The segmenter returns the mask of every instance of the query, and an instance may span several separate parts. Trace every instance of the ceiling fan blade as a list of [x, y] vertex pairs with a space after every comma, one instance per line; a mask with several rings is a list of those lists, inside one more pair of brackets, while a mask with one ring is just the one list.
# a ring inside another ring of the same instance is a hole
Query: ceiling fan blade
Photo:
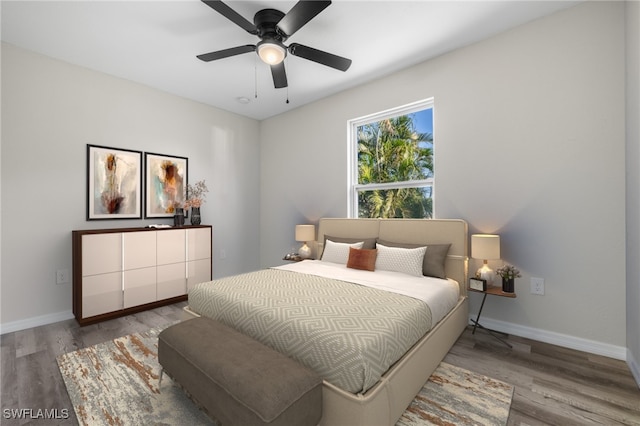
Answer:
[[283, 88], [288, 86], [287, 78], [285, 69], [283, 61], [278, 64], [270, 66], [274, 83], [275, 88]]
[[349, 59], [306, 46], [295, 43], [293, 43], [288, 47], [289, 51], [292, 55], [304, 58], [345, 72], [351, 65], [352, 61]]
[[197, 55], [197, 58], [203, 61], [207, 62], [241, 54], [256, 51], [256, 45], [245, 45], [222, 50], [221, 50], [199, 55]]
[[277, 27], [288, 37], [292, 35], [307, 23], [331, 4], [331, 1], [301, 0], [295, 4], [291, 10], [278, 22]]
[[206, 4], [213, 9], [248, 32], [252, 34], [257, 34], [257, 29], [254, 24], [246, 19], [226, 4], [219, 0], [201, 0]]

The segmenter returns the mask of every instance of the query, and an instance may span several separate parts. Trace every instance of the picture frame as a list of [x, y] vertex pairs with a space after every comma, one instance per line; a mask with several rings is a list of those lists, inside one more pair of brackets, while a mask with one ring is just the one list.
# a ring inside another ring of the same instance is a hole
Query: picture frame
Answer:
[[183, 206], [186, 200], [186, 189], [188, 182], [188, 158], [184, 157], [146, 152], [145, 155], [145, 218], [166, 218], [173, 217], [175, 213], [175, 209]]
[[477, 278], [470, 278], [469, 281], [469, 288], [472, 290], [480, 291], [485, 292], [487, 289], [487, 281], [483, 279]]
[[142, 155], [141, 151], [87, 144], [87, 220], [142, 219]]

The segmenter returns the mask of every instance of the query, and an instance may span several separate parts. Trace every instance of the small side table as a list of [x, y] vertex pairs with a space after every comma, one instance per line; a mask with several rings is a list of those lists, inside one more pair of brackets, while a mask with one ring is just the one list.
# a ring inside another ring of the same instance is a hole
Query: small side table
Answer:
[[481, 305], [476, 320], [471, 320], [474, 324], [472, 334], [475, 334], [476, 328], [479, 327], [487, 331], [491, 335], [506, 345], [510, 348], [513, 348], [510, 344], [498, 336], [496, 331], [488, 329], [478, 322], [479, 321], [485, 301], [488, 295], [500, 296], [510, 298], [516, 298], [517, 296], [515, 292], [511, 293], [503, 292], [501, 287], [487, 287], [486, 291], [477, 290], [469, 288], [468, 287], [468, 291], [482, 293], [483, 297]]

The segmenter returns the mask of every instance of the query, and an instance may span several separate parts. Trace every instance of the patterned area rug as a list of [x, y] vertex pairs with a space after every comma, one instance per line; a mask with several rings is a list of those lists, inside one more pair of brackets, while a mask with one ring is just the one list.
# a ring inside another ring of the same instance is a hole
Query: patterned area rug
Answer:
[[[159, 384], [160, 368], [157, 359], [157, 339], [160, 329], [152, 329], [146, 332], [133, 334], [59, 356], [57, 361], [79, 422], [82, 425], [209, 425], [214, 424], [186, 395], [183, 390], [165, 374]], [[513, 391], [512, 386], [487, 377], [442, 362], [398, 422], [396, 426], [426, 425], [506, 425]]]
[[398, 421], [396, 426], [426, 425], [506, 425], [508, 418], [514, 387], [506, 383], [442, 362], [441, 363]]

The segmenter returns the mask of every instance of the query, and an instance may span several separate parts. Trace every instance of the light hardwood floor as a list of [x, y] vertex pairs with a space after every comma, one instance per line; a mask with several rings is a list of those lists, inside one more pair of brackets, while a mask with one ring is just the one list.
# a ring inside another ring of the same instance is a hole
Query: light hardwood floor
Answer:
[[[507, 339], [514, 347], [509, 348], [480, 329], [473, 335], [469, 326], [445, 358], [446, 362], [513, 384], [515, 388], [509, 419], [509, 425], [628, 425], [640, 425], [640, 392], [625, 362], [512, 336]], [[182, 310], [186, 303], [179, 303], [81, 328], [72, 320], [3, 335], [1, 339], [1, 425], [46, 425], [53, 424], [76, 425], [77, 421], [55, 360], [58, 355], [128, 334], [171, 323], [184, 317]], [[70, 418], [66, 420], [18, 420], [5, 418], [11, 409], [46, 409], [69, 410]]]

